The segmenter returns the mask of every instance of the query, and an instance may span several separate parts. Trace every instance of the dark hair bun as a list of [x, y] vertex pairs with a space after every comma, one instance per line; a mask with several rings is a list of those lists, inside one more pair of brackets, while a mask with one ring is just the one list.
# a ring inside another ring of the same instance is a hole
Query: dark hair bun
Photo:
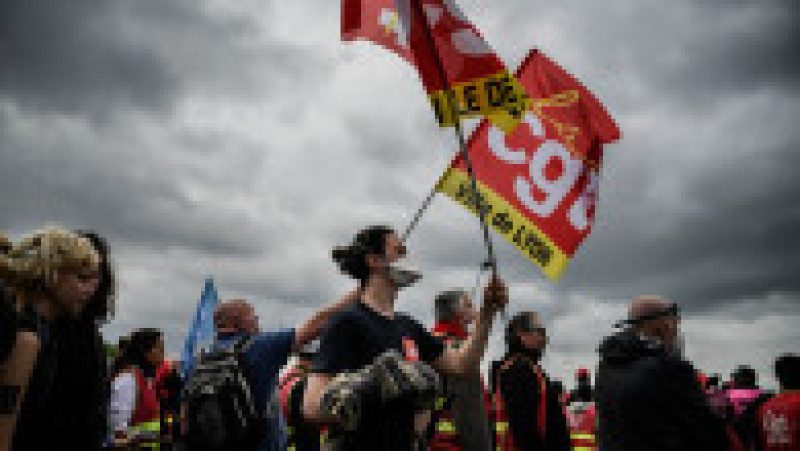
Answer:
[[357, 233], [351, 244], [345, 247], [338, 247], [334, 248], [331, 254], [333, 259], [337, 264], [342, 272], [364, 284], [369, 276], [369, 272], [366, 262], [366, 256], [369, 254], [375, 254], [384, 255], [386, 236], [394, 231], [387, 226], [377, 225], [363, 229]]
[[362, 281], [366, 279], [367, 273], [367, 267], [364, 253], [360, 251], [359, 247], [351, 245], [351, 246], [333, 248], [332, 257], [341, 271], [351, 277]]

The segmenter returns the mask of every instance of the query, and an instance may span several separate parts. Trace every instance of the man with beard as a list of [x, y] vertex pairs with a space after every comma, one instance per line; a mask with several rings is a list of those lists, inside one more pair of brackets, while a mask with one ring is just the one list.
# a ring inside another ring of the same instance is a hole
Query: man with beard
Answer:
[[599, 347], [600, 361], [595, 392], [599, 419], [598, 437], [601, 449], [612, 451], [643, 450], [662, 451], [700, 449], [708, 451], [729, 449], [724, 422], [712, 413], [699, 384], [693, 366], [681, 356], [680, 318], [677, 305], [655, 296], [640, 296], [631, 305], [628, 317], [623, 323], [624, 330], [605, 339]]
[[507, 352], [502, 361], [497, 367], [493, 376], [494, 380], [495, 424], [497, 449], [505, 451], [524, 451], [535, 450], [564, 451], [570, 450], [570, 437], [566, 419], [559, 398], [559, 392], [541, 367], [540, 362], [547, 343], [546, 330], [536, 312], [521, 312], [511, 319], [506, 330]]

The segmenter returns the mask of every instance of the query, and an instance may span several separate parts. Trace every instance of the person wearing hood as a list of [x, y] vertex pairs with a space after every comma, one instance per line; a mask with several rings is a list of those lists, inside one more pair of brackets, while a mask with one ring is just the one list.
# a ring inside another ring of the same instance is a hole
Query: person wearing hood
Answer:
[[[390, 370], [384, 362], [391, 361], [393, 375], [404, 371], [399, 368], [407, 368], [416, 373], [412, 379], [428, 379], [430, 368], [445, 374], [467, 374], [479, 371], [480, 361], [486, 350], [494, 316], [504, 307], [508, 299], [506, 287], [496, 273], [486, 288], [474, 330], [459, 348], [446, 348], [442, 341], [409, 315], [395, 311], [395, 302], [399, 292], [419, 279], [420, 274], [407, 266], [405, 247], [396, 233], [387, 226], [372, 226], [358, 232], [350, 245], [333, 249], [332, 256], [343, 272], [358, 281], [361, 287], [360, 300], [331, 319], [320, 339], [320, 347], [313, 364], [304, 397], [304, 414], [310, 420], [331, 426], [326, 446], [344, 450], [410, 450], [421, 445], [415, 429], [417, 416], [423, 407], [411, 396], [383, 396], [365, 386], [349, 388], [346, 392], [357, 392], [361, 412], [357, 419], [346, 424], [333, 415], [326, 402], [337, 389], [337, 382], [351, 374], [377, 367]], [[413, 387], [408, 393], [415, 395], [418, 387], [414, 382], [405, 380]]]
[[506, 332], [507, 353], [493, 373], [496, 442], [498, 450], [511, 451], [526, 451], [539, 450], [558, 451], [571, 449], [569, 430], [562, 406], [559, 400], [559, 391], [541, 367], [540, 362], [547, 343], [547, 336], [538, 314], [534, 312], [523, 312], [516, 315], [509, 321]]
[[682, 356], [679, 311], [677, 305], [655, 296], [641, 296], [633, 301], [622, 331], [604, 339], [599, 348], [600, 358], [595, 390], [598, 413], [598, 436], [600, 448], [605, 451], [649, 450], [664, 451], [695, 449], [709, 451], [730, 449], [728, 434], [724, 421], [712, 413], [696, 377], [695, 368]]

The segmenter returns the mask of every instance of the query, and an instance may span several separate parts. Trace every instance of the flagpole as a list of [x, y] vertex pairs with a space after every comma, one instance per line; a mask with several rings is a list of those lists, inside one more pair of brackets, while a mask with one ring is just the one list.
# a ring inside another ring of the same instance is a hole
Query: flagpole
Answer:
[[430, 205], [437, 192], [437, 190], [439, 183], [436, 183], [427, 196], [420, 207], [415, 214], [412, 220], [404, 232], [401, 238], [401, 242], [405, 242], [408, 237], [416, 226], [419, 221], [424, 213]]
[[[473, 194], [477, 199], [479, 194], [477, 182], [470, 157], [468, 147], [462, 130], [459, 110], [453, 94], [449, 91], [449, 85], [445, 70], [438, 52], [432, 33], [420, 4], [418, 0], [408, 0], [419, 18], [432, 53], [434, 62], [444, 86], [455, 122], [455, 132], [458, 139], [461, 154], [467, 166], [468, 175], [471, 181]], [[487, 265], [496, 273], [497, 265], [492, 242], [485, 216], [485, 212], [481, 207], [480, 202], [476, 202], [480, 224], [483, 230], [484, 241], [487, 249]], [[427, 205], [423, 204], [423, 208], [419, 211], [411, 225], [415, 225]], [[429, 204], [433, 196], [430, 193], [425, 203]], [[410, 21], [409, 28], [414, 24]], [[406, 232], [410, 233], [412, 226]]]

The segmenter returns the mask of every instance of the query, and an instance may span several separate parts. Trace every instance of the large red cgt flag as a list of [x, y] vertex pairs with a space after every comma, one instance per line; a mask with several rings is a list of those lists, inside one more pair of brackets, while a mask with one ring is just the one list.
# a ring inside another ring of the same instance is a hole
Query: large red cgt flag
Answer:
[[396, 53], [416, 67], [428, 94], [440, 126], [452, 126], [461, 117], [485, 116], [506, 132], [511, 132], [520, 122], [526, 96], [524, 90], [514, 77], [510, 75], [502, 62], [452, 0], [343, 0], [342, 15], [342, 35], [344, 40], [367, 40], [372, 41]]
[[530, 97], [521, 126], [508, 135], [485, 120], [470, 137], [468, 145], [479, 193], [475, 194], [460, 153], [438, 182], [437, 189], [476, 213], [483, 210], [490, 225], [510, 241], [541, 268], [549, 278], [558, 279], [581, 243], [591, 231], [598, 189], [603, 145], [620, 139], [620, 132], [616, 124], [600, 102], [576, 79], [537, 50], [532, 50], [518, 70], [517, 77]]

